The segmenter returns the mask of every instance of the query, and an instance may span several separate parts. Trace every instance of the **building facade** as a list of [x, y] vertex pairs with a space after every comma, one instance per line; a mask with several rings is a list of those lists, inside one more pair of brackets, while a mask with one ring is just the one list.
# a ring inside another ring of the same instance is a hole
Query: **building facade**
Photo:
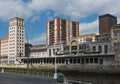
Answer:
[[71, 38], [76, 37], [80, 36], [79, 35], [79, 23], [74, 21], [62, 19], [63, 18], [56, 18], [47, 22], [47, 27], [46, 31], [47, 29], [46, 35], [47, 33], [46, 38], [47, 46], [55, 45], [59, 43], [61, 41], [65, 42], [63, 43], [65, 44], [69, 42]]
[[24, 23], [24, 19], [23, 19], [16, 17], [11, 19], [10, 19], [9, 34], [9, 51], [8, 56], [9, 64], [16, 64], [17, 63], [16, 58], [18, 56], [25, 56], [25, 44], [24, 40], [25, 38]]
[[86, 35], [81, 35], [76, 39], [78, 39], [80, 43], [93, 42], [97, 41], [96, 40], [95, 36], [96, 38], [96, 34], [84, 34]]
[[111, 39], [114, 50], [114, 51], [116, 54], [120, 54], [120, 24], [116, 24], [118, 25], [114, 25], [111, 29]]
[[113, 15], [109, 14], [106, 14], [99, 16], [99, 35], [96, 35], [96, 41], [103, 42], [111, 41], [111, 27], [117, 24], [117, 17]]
[[108, 34], [110, 34], [110, 30], [112, 26], [117, 24], [117, 17], [110, 14], [106, 14], [99, 16], [99, 35]]
[[8, 64], [8, 52], [9, 40], [9, 36], [4, 36], [1, 40], [1, 63], [4, 64]]
[[30, 57], [32, 58], [36, 58], [49, 57], [47, 53], [47, 49], [46, 45], [35, 45], [37, 46], [32, 46], [30, 49]]
[[[33, 49], [35, 53], [32, 54], [36, 54], [35, 55], [34, 57], [30, 57], [29, 59], [31, 64], [49, 64], [53, 65], [55, 62], [55, 55], [56, 57], [56, 61], [58, 65], [64, 65], [68, 64], [71, 65], [75, 64], [80, 65], [86, 64], [84, 65], [109, 65], [114, 64], [115, 60], [115, 56], [113, 52], [112, 51], [111, 42], [97, 43], [99, 42], [79, 43], [80, 42], [76, 39], [72, 39], [70, 42], [64, 45], [60, 45], [50, 46], [47, 48], [47, 53], [45, 50], [46, 54], [48, 53], [47, 57], [46, 55], [39, 56], [41, 55], [38, 55], [43, 53], [41, 52], [35, 52], [36, 50], [37, 49]], [[27, 63], [27, 59], [22, 59], [24, 63]], [[61, 52], [63, 53], [60, 53]], [[38, 56], [40, 57], [37, 57]]]

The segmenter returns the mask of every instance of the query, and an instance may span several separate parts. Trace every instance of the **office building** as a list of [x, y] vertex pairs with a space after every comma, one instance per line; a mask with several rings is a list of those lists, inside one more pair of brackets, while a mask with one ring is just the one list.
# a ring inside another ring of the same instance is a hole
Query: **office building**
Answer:
[[74, 21], [62, 19], [63, 18], [56, 18], [47, 22], [47, 29], [45, 30], [47, 30], [46, 34], [47, 32], [46, 38], [47, 46], [55, 45], [59, 43], [59, 42], [63, 42], [64, 44], [68, 43], [71, 39], [72, 38], [74, 38], [75, 36], [75, 38], [79, 36], [79, 23]]
[[10, 19], [9, 34], [9, 53], [8, 54], [9, 58], [8, 56], [9, 64], [16, 64], [17, 63], [16, 59], [18, 58], [16, 57], [25, 56], [25, 44], [24, 40], [25, 36], [24, 31], [24, 19], [23, 19], [16, 17], [11, 19]]

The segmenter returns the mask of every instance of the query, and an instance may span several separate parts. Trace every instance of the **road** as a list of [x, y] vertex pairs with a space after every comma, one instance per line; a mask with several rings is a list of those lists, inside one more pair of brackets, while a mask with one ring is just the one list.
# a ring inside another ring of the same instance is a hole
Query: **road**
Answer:
[[36, 77], [22, 76], [18, 75], [8, 74], [3, 73], [2, 75], [0, 72], [0, 84], [57, 84], [57, 81], [53, 79], [41, 78]]

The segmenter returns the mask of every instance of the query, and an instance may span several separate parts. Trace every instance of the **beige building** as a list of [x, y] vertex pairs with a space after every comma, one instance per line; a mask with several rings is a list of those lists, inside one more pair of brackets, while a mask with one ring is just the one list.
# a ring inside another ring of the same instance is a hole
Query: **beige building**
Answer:
[[3, 64], [7, 64], [8, 62], [8, 50], [9, 42], [8, 44], [9, 38], [9, 36], [4, 36], [1, 40], [1, 63]]
[[10, 19], [9, 34], [9, 50], [8, 54], [9, 58], [8, 56], [9, 62], [9, 64], [16, 64], [17, 63], [16, 58], [18, 56], [25, 56], [25, 44], [24, 39], [25, 35], [24, 32], [25, 34], [24, 27], [24, 19], [23, 19], [16, 17], [11, 19]]
[[71, 38], [80, 36], [79, 35], [79, 23], [74, 21], [62, 19], [63, 18], [56, 18], [47, 22], [47, 29], [45, 30], [47, 30], [46, 34], [47, 32], [46, 38], [47, 46], [55, 45], [62, 41], [63, 43], [64, 41], [64, 44], [68, 43], [71, 39]]
[[81, 35], [77, 38], [80, 43], [92, 42], [96, 42], [95, 41], [96, 34], [93, 33], [89, 34]]

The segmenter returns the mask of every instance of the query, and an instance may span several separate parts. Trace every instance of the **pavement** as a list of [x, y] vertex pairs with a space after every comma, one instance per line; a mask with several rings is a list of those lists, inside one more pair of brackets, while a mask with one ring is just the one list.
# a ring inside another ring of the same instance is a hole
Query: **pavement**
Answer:
[[0, 73], [0, 84], [58, 84], [56, 80], [52, 79], [43, 78], [35, 77], [25, 76], [17, 75], [2, 73]]

